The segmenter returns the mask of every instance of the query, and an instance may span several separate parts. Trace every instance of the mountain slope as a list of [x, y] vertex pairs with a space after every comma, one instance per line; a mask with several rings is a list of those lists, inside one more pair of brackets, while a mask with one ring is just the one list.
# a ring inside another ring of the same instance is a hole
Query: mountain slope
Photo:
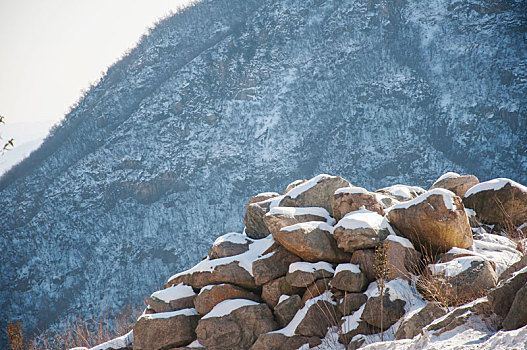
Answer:
[[22, 319], [27, 326], [43, 328], [68, 314], [89, 315], [135, 302], [159, 286], [171, 272], [183, 269], [204, 253], [216, 235], [233, 230], [241, 231], [242, 207], [250, 194], [271, 188], [282, 192], [290, 178], [306, 178], [316, 173], [340, 174], [358, 185], [372, 189], [398, 182], [428, 186], [436, 174], [449, 170], [475, 174], [483, 180], [500, 175], [527, 183], [527, 78], [525, 34], [527, 6], [526, 2], [491, 1], [482, 3], [436, 0], [428, 2], [258, 1], [203, 1], [160, 23], [133, 51], [116, 64], [52, 133], [36, 153], [6, 174], [0, 181], [0, 247], [4, 264], [11, 268], [0, 271], [0, 299], [7, 318]]

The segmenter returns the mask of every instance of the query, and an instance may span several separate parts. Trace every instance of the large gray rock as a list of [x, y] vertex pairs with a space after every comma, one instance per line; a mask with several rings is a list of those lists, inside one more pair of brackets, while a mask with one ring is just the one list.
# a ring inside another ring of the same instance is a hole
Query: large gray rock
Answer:
[[458, 196], [462, 198], [468, 190], [479, 183], [479, 181], [477, 177], [473, 175], [461, 175], [454, 173], [446, 173], [435, 182], [430, 188], [430, 190], [437, 188], [443, 188], [448, 190], [454, 193]]
[[229, 299], [246, 299], [258, 302], [262, 299], [257, 295], [242, 288], [231, 284], [220, 284], [218, 285], [214, 285], [203, 287], [198, 295], [194, 298], [194, 306], [199, 314], [204, 315], [208, 313], [219, 303]]
[[344, 187], [349, 187], [352, 185], [347, 181], [340, 177], [321, 174], [289, 190], [280, 203], [281, 206], [304, 207], [320, 207], [325, 208], [333, 217], [332, 206], [332, 201], [334, 193], [337, 189]]
[[470, 247], [473, 243], [472, 232], [469, 223], [461, 198], [446, 190], [438, 188], [426, 193], [408, 202], [397, 204], [393, 206], [387, 215], [387, 217], [391, 225], [412, 242], [414, 246], [421, 250], [425, 250], [433, 252], [445, 252], [449, 250], [453, 247], [466, 248]]
[[196, 337], [195, 329], [200, 318], [199, 314], [193, 309], [185, 309], [177, 311], [165, 313], [160, 313], [141, 316], [135, 324], [133, 328], [134, 340], [134, 350], [161, 350], [190, 344]]
[[447, 309], [436, 302], [431, 302], [407, 319], [402, 322], [395, 335], [396, 339], [411, 339], [421, 332], [423, 328], [428, 325], [436, 319], [444, 315], [449, 311]]
[[463, 200], [464, 204], [469, 208], [474, 210], [481, 221], [490, 224], [497, 224], [505, 228], [509, 228], [511, 226], [516, 227], [527, 222], [527, 187], [524, 186], [512, 180], [503, 178], [499, 178], [478, 184], [467, 191]]
[[[196, 329], [197, 338], [207, 349], [214, 350], [249, 349], [261, 334], [269, 332], [277, 329], [277, 325], [269, 308], [266, 304], [260, 304], [241, 299], [225, 300], [216, 306], [212, 311], [203, 317], [199, 322]], [[231, 310], [229, 314], [224, 314], [223, 309]]]

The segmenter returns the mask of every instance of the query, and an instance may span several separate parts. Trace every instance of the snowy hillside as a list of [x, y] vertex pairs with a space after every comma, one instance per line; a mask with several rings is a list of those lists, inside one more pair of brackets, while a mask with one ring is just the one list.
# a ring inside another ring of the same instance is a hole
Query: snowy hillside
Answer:
[[482, 180], [502, 176], [527, 184], [527, 47], [524, 34], [526, 1], [460, 2], [445, 0], [397, 2], [373, 1], [245, 1], [205, 0], [161, 22], [132, 52], [108, 70], [107, 74], [81, 101], [39, 149], [0, 179], [0, 249], [3, 263], [11, 268], [0, 270], [0, 302], [3, 324], [8, 318], [21, 319], [28, 329], [44, 328], [69, 314], [90, 315], [141, 301], [173, 271], [185, 269], [202, 256], [220, 233], [242, 230], [243, 210], [248, 194], [268, 190], [281, 191], [291, 178], [308, 178], [321, 172], [339, 175], [372, 191], [396, 182], [429, 187], [437, 175], [447, 170], [474, 174]]

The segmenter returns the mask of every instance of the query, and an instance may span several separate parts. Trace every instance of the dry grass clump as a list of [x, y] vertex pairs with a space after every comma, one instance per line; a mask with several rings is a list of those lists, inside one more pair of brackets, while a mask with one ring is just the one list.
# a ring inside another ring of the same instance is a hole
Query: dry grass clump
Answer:
[[118, 314], [110, 318], [107, 313], [101, 317], [84, 320], [80, 318], [66, 321], [65, 326], [58, 331], [45, 331], [40, 333], [30, 340], [26, 340], [22, 332], [22, 324], [18, 321], [9, 323], [7, 332], [9, 347], [10, 350], [33, 350], [70, 349], [76, 347], [85, 347], [90, 348], [128, 333], [132, 328], [135, 322], [142, 312], [137, 308], [128, 307]]

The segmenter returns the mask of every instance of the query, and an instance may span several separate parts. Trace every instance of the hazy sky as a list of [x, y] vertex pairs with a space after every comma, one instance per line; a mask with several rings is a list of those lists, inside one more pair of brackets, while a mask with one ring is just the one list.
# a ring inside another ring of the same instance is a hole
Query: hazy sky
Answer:
[[142, 34], [158, 19], [166, 16], [171, 9], [175, 10], [190, 0], [0, 0], [0, 114], [5, 116], [8, 123], [36, 121], [57, 121], [61, 119], [69, 106], [77, 100], [81, 90], [87, 88], [90, 83], [98, 79], [106, 68], [118, 59], [128, 48], [133, 47]]

